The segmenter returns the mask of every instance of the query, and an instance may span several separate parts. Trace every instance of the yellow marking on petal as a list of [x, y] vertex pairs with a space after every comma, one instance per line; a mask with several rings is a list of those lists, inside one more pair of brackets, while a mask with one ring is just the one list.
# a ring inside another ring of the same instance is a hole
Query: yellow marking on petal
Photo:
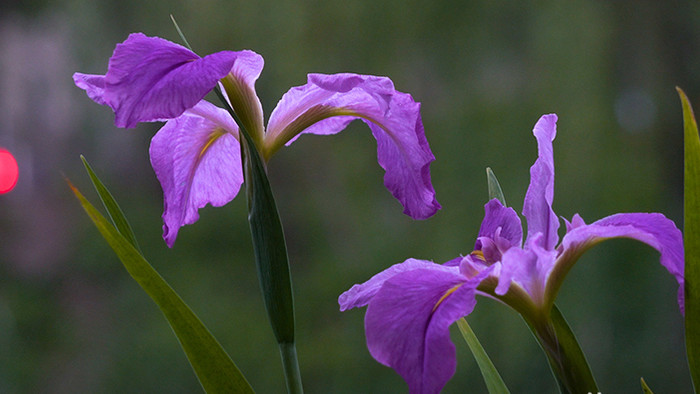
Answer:
[[361, 117], [360, 115], [343, 107], [336, 107], [318, 104], [308, 108], [291, 121], [287, 120], [282, 122], [282, 124], [286, 123], [283, 129], [273, 131], [269, 130], [265, 137], [263, 154], [266, 160], [267, 160], [278, 150], [285, 144], [305, 130], [316, 123], [331, 117], [338, 116], [350, 116]]
[[206, 152], [217, 139], [223, 135], [226, 134], [226, 131], [220, 128], [218, 128], [215, 130], [208, 136], [207, 141], [201, 149], [198, 156], [198, 159], [201, 159]]
[[464, 284], [460, 283], [449, 289], [436, 303], [432, 310], [433, 313], [438, 307], [447, 297], [453, 293], [463, 285]]
[[220, 80], [223, 86], [227, 96], [234, 111], [253, 140], [257, 148], [261, 149], [264, 137], [264, 130], [262, 108], [254, 89], [248, 85], [237, 75], [232, 72]]
[[[196, 172], [201, 162], [203, 157], [211, 146], [222, 136], [228, 133], [225, 129], [218, 127], [208, 135], [206, 142], [201, 148], [196, 160], [190, 171], [190, 173], [184, 186], [184, 196], [182, 206], [186, 207], [189, 201], [192, 183]], [[186, 208], [181, 211], [182, 216], [180, 219], [183, 223], [186, 212]]]
[[485, 258], [482, 250], [475, 250], [471, 252], [470, 255], [475, 257], [482, 261], [486, 262], [486, 260]]

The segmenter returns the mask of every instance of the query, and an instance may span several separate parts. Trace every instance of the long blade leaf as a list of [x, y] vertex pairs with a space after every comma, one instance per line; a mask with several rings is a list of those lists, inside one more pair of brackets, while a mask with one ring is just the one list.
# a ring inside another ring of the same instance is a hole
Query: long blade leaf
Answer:
[[123, 212], [111, 194], [94, 172], [84, 156], [80, 155], [81, 159], [102, 202], [107, 211], [110, 218], [121, 235], [123, 236], [142, 254], [132, 229]]
[[204, 390], [209, 393], [254, 393], [253, 389], [228, 355], [210, 332], [178, 295], [144, 258], [134, 246], [82, 195], [78, 189], [68, 182], [70, 187], [88, 215], [109, 245], [115, 252], [129, 273], [158, 306], [168, 320], [191, 364]]
[[475, 358], [483, 377], [489, 393], [494, 394], [506, 394], [510, 393], [500, 375], [473, 331], [464, 318], [460, 318], [457, 322], [461, 333]]
[[690, 102], [685, 94], [681, 89], [677, 88], [683, 106], [685, 148], [684, 153], [684, 215], [685, 283], [684, 287], [685, 295], [685, 324], [687, 357], [691, 374], [696, 392], [700, 387], [700, 138], [697, 125]]

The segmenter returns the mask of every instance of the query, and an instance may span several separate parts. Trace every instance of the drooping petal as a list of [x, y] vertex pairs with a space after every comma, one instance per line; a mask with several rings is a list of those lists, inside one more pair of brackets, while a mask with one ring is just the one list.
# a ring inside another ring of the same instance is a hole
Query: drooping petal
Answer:
[[115, 124], [119, 127], [130, 128], [141, 122], [175, 118], [196, 104], [210, 91], [215, 87], [217, 82], [229, 73], [240, 53], [227, 51], [215, 53], [202, 58], [186, 48], [158, 37], [148, 37], [141, 33], [133, 33], [124, 42], [117, 45], [109, 63], [108, 70], [105, 76], [103, 100], [115, 111]]
[[227, 112], [203, 100], [179, 117], [168, 121], [152, 139], [150, 149], [151, 163], [164, 192], [163, 237], [170, 248], [174, 244], [179, 228], [186, 224], [191, 224], [199, 219], [198, 210], [206, 205], [221, 206], [232, 200], [238, 192], [243, 181], [238, 130]]
[[493, 199], [484, 206], [485, 216], [480, 228], [474, 250], [481, 250], [482, 246], [478, 238], [485, 237], [493, 239], [498, 228], [500, 228], [500, 237], [508, 240], [511, 246], [521, 246], [523, 236], [521, 222], [517, 214], [512, 208], [503, 206], [498, 199]]
[[414, 259], [408, 259], [402, 263], [396, 264], [377, 274], [367, 281], [361, 284], [357, 284], [339, 296], [338, 302], [342, 311], [367, 305], [376, 294], [384, 283], [391, 278], [403, 272], [419, 269], [427, 269], [440, 270], [457, 274], [459, 273], [459, 268], [455, 265], [445, 265], [441, 266], [430, 261]]
[[108, 105], [104, 98], [105, 75], [97, 75], [78, 73], [74, 73], [73, 79], [76, 86], [86, 91], [89, 98], [101, 105]]
[[557, 231], [559, 227], [559, 221], [552, 208], [554, 193], [554, 172], [553, 149], [552, 143], [556, 135], [556, 127], [557, 117], [554, 113], [540, 117], [533, 130], [538, 143], [538, 158], [530, 170], [531, 179], [524, 202], [523, 213], [527, 220], [528, 238], [542, 232], [544, 245], [545, 249], [553, 249], [557, 243], [558, 239]]
[[589, 225], [585, 225], [580, 217], [571, 221], [576, 223], [562, 239], [562, 253], [557, 262], [557, 270], [571, 266], [584, 251], [601, 241], [608, 239], [621, 237], [635, 239], [645, 243], [660, 252], [660, 262], [676, 279], [679, 284], [678, 301], [682, 312], [684, 307], [684, 253], [682, 233], [671, 220], [658, 213], [623, 213], [610, 216], [597, 221]]
[[471, 313], [476, 303], [475, 292], [477, 281], [469, 281], [461, 275], [437, 269], [422, 268], [401, 273], [386, 281], [369, 304], [365, 318], [365, 325], [368, 349], [376, 360], [396, 370], [408, 384], [410, 393], [438, 393], [455, 372], [456, 366], [456, 355], [454, 344], [450, 341], [449, 326], [458, 319]]
[[284, 95], [271, 115], [266, 136], [267, 156], [271, 154], [284, 144], [289, 144], [302, 133], [321, 134], [334, 134], [343, 130], [351, 121], [360, 118], [369, 126], [377, 142], [378, 162], [386, 172], [384, 179], [385, 185], [404, 206], [404, 213], [416, 219], [424, 219], [433, 215], [440, 207], [435, 197], [435, 192], [431, 183], [429, 167], [434, 158], [426, 139], [420, 114], [420, 105], [408, 94], [396, 91], [390, 79], [383, 77], [349, 74], [336, 74], [332, 75], [310, 74], [306, 85], [293, 88]]

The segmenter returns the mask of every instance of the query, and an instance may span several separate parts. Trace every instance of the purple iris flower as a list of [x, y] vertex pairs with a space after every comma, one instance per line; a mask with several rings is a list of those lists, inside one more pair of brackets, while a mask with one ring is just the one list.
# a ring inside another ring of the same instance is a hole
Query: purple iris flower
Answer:
[[541, 116], [533, 131], [538, 143], [539, 157], [531, 168], [531, 180], [524, 202], [523, 213], [527, 220], [527, 237], [524, 242], [520, 219], [513, 209], [503, 206], [496, 198], [485, 204], [485, 215], [472, 253], [441, 264], [413, 259], [394, 265], [362, 284], [355, 285], [339, 297], [340, 311], [367, 305], [365, 327], [368, 350], [376, 360], [396, 370], [407, 382], [411, 393], [438, 393], [456, 370], [455, 348], [450, 340], [449, 325], [472, 312], [476, 303], [475, 294], [489, 296], [505, 303], [533, 322], [548, 318], [555, 298], [565, 276], [582, 253], [599, 242], [611, 238], [625, 237], [641, 241], [660, 251], [660, 262], [679, 282], [678, 301], [683, 312], [684, 251], [681, 232], [672, 221], [657, 213], [625, 213], [613, 215], [587, 225], [577, 213], [566, 225], [566, 233], [560, 241], [558, 234], [559, 220], [552, 210], [554, 175], [552, 143], [556, 133], [556, 114]]
[[201, 57], [184, 47], [160, 38], [135, 33], [116, 46], [105, 75], [73, 74], [74, 82], [96, 102], [110, 107], [115, 113], [115, 123], [117, 127], [132, 128], [140, 122], [165, 121], [164, 125], [152, 139], [150, 149], [151, 162], [164, 192], [164, 240], [172, 247], [180, 227], [198, 220], [198, 209], [206, 205], [221, 206], [232, 200], [237, 194], [243, 181], [239, 129], [228, 112], [202, 99], [219, 83], [223, 85], [227, 99], [249, 133], [265, 161], [284, 145], [289, 145], [302, 133], [333, 135], [340, 132], [353, 120], [360, 119], [368, 125], [377, 141], [378, 162], [385, 170], [384, 184], [404, 207], [404, 213], [416, 219], [429, 218], [440, 208], [430, 178], [429, 165], [434, 159], [426, 139], [420, 114], [420, 106], [409, 94], [396, 91], [390, 78], [355, 74], [309, 74], [306, 85], [291, 88], [282, 98], [264, 127], [262, 107], [253, 87], [263, 68], [263, 57], [252, 51], [224, 51]]

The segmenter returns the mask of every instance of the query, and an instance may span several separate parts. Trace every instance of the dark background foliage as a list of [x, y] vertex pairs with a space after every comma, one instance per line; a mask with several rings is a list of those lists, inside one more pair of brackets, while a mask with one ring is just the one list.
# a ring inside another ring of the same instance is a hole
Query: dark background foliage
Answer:
[[[23, 0], [0, 4], [0, 144], [17, 155], [22, 176], [14, 192], [0, 196], [0, 392], [198, 392], [199, 385], [163, 316], [129, 276], [81, 210], [62, 179], [63, 173], [95, 200], [78, 155], [84, 154], [124, 208], [148, 258], [207, 324], [260, 393], [284, 391], [279, 355], [264, 312], [252, 258], [243, 195], [223, 208], [203, 208], [199, 222], [182, 230], [172, 250], [161, 240], [162, 193], [148, 161], [148, 141], [159, 125], [142, 125], [131, 131], [114, 128], [112, 112], [95, 104], [71, 83], [72, 72], [103, 73], [115, 44], [135, 30], [179, 41], [168, 15], [174, 14], [198, 53], [249, 48], [263, 55], [267, 64], [256, 86], [267, 115], [288, 87], [304, 84], [307, 72], [352, 72], [390, 76], [399, 90], [411, 93], [421, 104], [426, 133], [436, 158], [431, 175], [443, 208], [434, 218], [419, 222], [409, 219], [384, 187], [372, 136], [359, 121], [336, 137], [304, 137], [272, 159], [269, 171], [288, 239], [297, 307], [299, 356], [306, 389], [311, 393], [406, 392], [402, 378], [372, 359], [364, 344], [363, 309], [339, 313], [337, 295], [390, 265], [412, 256], [441, 262], [471, 251], [487, 197], [484, 167], [491, 166], [499, 178], [509, 204], [520, 210], [537, 148], [530, 130], [541, 114], [557, 112], [555, 212], [567, 218], [578, 212], [589, 222], [616, 212], [662, 212], [682, 226], [682, 117], [675, 86], [684, 88], [696, 106], [700, 105], [700, 5], [693, 0], [583, 1], [558, 2], [367, 0], [249, 1]], [[685, 359], [682, 318], [677, 308], [675, 280], [660, 267], [656, 251], [631, 241], [617, 240], [598, 246], [584, 256], [570, 274], [557, 302], [578, 336], [604, 392], [638, 392], [640, 376], [657, 392], [690, 392], [690, 380]], [[520, 318], [510, 309], [482, 297], [469, 320], [513, 392], [552, 392], [556, 389], [543, 354]], [[455, 330], [459, 368], [444, 392], [486, 392], [475, 363]]]

